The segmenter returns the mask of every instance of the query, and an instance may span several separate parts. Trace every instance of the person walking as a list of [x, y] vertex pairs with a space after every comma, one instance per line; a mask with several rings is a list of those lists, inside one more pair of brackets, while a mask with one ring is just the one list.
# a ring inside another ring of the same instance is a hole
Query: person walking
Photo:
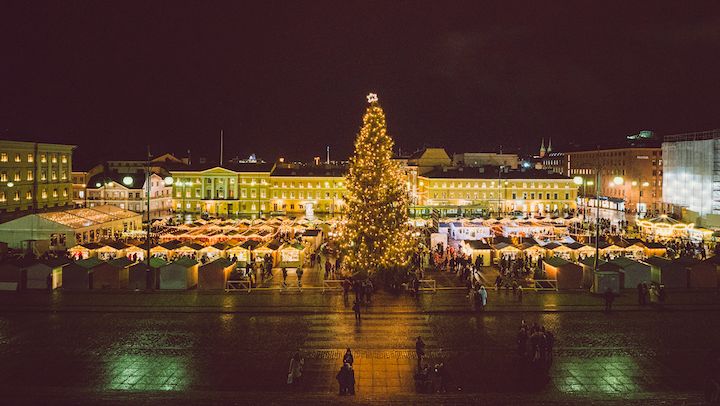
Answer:
[[637, 286], [638, 303], [641, 307], [645, 305], [645, 296], [644, 287], [642, 282], [639, 282]]
[[297, 285], [300, 290], [302, 290], [302, 277], [304, 273], [304, 271], [302, 267], [298, 267], [296, 271], [297, 279]]
[[517, 348], [518, 354], [521, 358], [525, 357], [527, 350], [528, 333], [525, 326], [521, 325], [517, 335]]
[[292, 384], [296, 386], [300, 384], [301, 379], [302, 375], [302, 371], [304, 364], [304, 359], [298, 350], [293, 356], [290, 361], [287, 382], [288, 384]]
[[605, 312], [610, 312], [612, 309], [612, 303], [614, 299], [614, 295], [610, 287], [608, 287], [605, 291], [603, 297], [604, 295], [605, 305]]
[[517, 296], [519, 304], [520, 303], [522, 303], [523, 299], [523, 289], [522, 285], [519, 285], [518, 288], [518, 296]]
[[360, 304], [358, 300], [355, 300], [352, 307], [353, 310], [355, 315], [355, 319], [358, 324], [361, 320], [360, 309]]
[[352, 366], [354, 362], [354, 358], [350, 348], [347, 348], [345, 355], [343, 357], [343, 363]]
[[481, 309], [484, 310], [487, 304], [487, 295], [488, 297], [487, 291], [483, 285], [480, 286], [479, 295], [480, 299]]
[[284, 289], [287, 285], [287, 280], [288, 272], [286, 267], [283, 267], [282, 270], [282, 278], [283, 276], [282, 286]]
[[416, 351], [418, 366], [418, 370], [421, 370], [422, 366], [422, 360], [425, 354], [425, 344], [421, 337], [422, 336], [418, 336], [416, 340]]

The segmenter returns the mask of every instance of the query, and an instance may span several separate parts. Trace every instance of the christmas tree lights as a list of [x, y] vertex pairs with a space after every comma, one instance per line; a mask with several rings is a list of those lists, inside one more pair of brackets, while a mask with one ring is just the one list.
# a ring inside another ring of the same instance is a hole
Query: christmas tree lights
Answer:
[[371, 93], [368, 97], [369, 105], [363, 118], [363, 124], [355, 142], [355, 150], [350, 162], [346, 183], [347, 220], [343, 226], [341, 246], [345, 254], [343, 264], [356, 278], [363, 278], [380, 271], [391, 271], [401, 269], [408, 265], [411, 256], [413, 236], [407, 222], [408, 198], [406, 183], [400, 165], [392, 160], [393, 139], [386, 132], [385, 115], [378, 102], [377, 95]]

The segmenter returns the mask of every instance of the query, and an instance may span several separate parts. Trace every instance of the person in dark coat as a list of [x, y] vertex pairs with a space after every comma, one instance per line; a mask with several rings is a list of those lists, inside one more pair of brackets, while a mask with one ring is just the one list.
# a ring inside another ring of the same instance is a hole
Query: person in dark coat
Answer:
[[347, 348], [347, 350], [343, 358], [343, 363], [352, 366], [354, 362], [354, 358], [350, 348]]
[[614, 299], [614, 295], [611, 289], [611, 288], [608, 287], [604, 293], [605, 306], [605, 310], [606, 312], [610, 312], [612, 307], [612, 303]]
[[418, 370], [422, 369], [421, 368], [422, 362], [422, 358], [424, 357], [425, 353], [425, 344], [421, 337], [419, 335], [416, 340], [416, 351], [418, 366]]
[[360, 310], [360, 305], [358, 300], [355, 300], [352, 307], [355, 314], [355, 318], [356, 322], [360, 322], [361, 321]]

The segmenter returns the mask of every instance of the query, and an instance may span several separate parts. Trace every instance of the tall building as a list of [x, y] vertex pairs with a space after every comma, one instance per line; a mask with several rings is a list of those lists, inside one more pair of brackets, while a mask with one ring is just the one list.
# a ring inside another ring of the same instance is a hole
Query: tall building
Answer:
[[[657, 147], [628, 147], [624, 148], [591, 150], [564, 153], [564, 157], [567, 170], [566, 175], [570, 177], [582, 177], [581, 194], [595, 196], [596, 183], [596, 173], [599, 167], [599, 187], [601, 196], [625, 200], [626, 211], [639, 213], [656, 212], [662, 211], [663, 171], [663, 160], [661, 148]], [[624, 181], [620, 185], [613, 181], [618, 176]]]
[[42, 211], [58, 207], [73, 207], [71, 178], [73, 145], [53, 144], [16, 141], [0, 140], [0, 213], [13, 213], [17, 215], [27, 212]]
[[663, 165], [665, 181], [663, 185], [663, 198], [667, 204], [685, 209], [683, 215], [688, 221], [699, 222], [708, 226], [720, 226], [720, 129], [713, 130], [665, 136], [662, 146]]

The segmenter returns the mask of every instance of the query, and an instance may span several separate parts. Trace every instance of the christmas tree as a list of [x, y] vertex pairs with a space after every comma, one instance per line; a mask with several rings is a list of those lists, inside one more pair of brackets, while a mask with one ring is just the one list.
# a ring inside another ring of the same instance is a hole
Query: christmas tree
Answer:
[[377, 95], [371, 93], [368, 97], [369, 105], [363, 118], [363, 125], [356, 139], [354, 153], [350, 160], [349, 171], [346, 180], [347, 221], [343, 228], [342, 248], [345, 254], [343, 264], [357, 278], [363, 278], [378, 272], [392, 272], [402, 269], [409, 264], [412, 246], [412, 237], [407, 223], [408, 199], [405, 177], [399, 164], [392, 160], [393, 141], [386, 131], [385, 115], [378, 102]]

